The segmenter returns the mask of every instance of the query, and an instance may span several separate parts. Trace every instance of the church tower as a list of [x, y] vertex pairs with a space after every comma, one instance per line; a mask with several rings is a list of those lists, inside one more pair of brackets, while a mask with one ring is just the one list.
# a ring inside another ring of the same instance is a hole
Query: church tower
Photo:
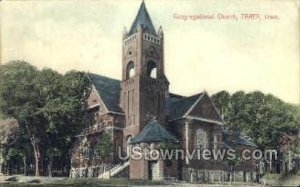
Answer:
[[132, 137], [139, 133], [146, 123], [153, 119], [154, 117], [158, 120], [160, 124], [165, 124], [165, 99], [168, 94], [169, 83], [165, 75], [164, 66], [164, 50], [163, 46], [164, 42], [164, 38], [163, 31], [161, 27], [156, 31], [153, 25], [145, 5], [144, 0], [140, 6], [140, 7], [137, 15], [128, 32], [125, 27], [123, 34], [122, 53], [122, 75], [120, 101], [120, 105], [124, 112], [126, 124], [124, 130], [124, 138]]

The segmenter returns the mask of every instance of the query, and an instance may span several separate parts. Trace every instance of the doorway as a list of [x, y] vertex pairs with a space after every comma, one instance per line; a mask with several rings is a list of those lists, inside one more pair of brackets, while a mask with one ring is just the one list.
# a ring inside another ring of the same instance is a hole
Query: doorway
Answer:
[[157, 177], [158, 172], [157, 169], [159, 169], [158, 164], [158, 162], [156, 161], [148, 161], [148, 180], [155, 180]]

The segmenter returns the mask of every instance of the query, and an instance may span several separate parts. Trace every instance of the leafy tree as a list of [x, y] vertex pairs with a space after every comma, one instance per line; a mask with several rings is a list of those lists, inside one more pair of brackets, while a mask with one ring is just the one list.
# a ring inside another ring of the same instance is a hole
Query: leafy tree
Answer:
[[36, 68], [32, 66], [27, 63], [20, 61], [16, 61], [3, 66], [3, 67], [0, 71], [0, 76], [2, 81], [0, 83], [0, 95], [3, 100], [0, 104], [0, 108], [2, 112], [6, 115], [14, 118], [18, 120], [20, 128], [26, 129], [26, 131], [29, 136], [34, 152], [36, 175], [37, 177], [39, 174], [40, 146], [40, 142], [45, 132], [44, 127], [45, 122], [39, 109], [43, 106], [44, 102], [43, 98], [40, 94], [39, 90], [37, 86], [37, 78], [38, 72]]
[[1, 150], [1, 167], [4, 162], [9, 166], [8, 162], [9, 163], [14, 163], [15, 166], [17, 162], [18, 162], [22, 161], [24, 170], [24, 175], [27, 175], [27, 161], [32, 151], [31, 150], [30, 143], [29, 145], [28, 139], [22, 130], [19, 126], [16, 120], [12, 119], [8, 119], [6, 120], [0, 120], [0, 134], [1, 144], [0, 142]]
[[47, 97], [46, 98], [46, 104], [41, 110], [44, 116], [47, 121], [46, 133], [47, 139], [47, 150], [46, 152], [48, 160], [49, 160], [48, 171], [49, 176], [52, 176], [52, 168], [53, 162], [55, 158], [58, 159], [62, 157], [62, 153], [68, 153], [74, 140], [75, 136], [85, 122], [85, 102], [86, 98], [89, 88], [90, 83], [87, 77], [83, 73], [77, 72], [68, 72], [64, 77], [55, 72], [51, 70], [42, 70], [42, 76], [43, 82], [47, 83], [43, 88], [44, 93]]
[[35, 163], [35, 175], [39, 176], [39, 164], [41, 159], [48, 160], [49, 167], [48, 172], [52, 176], [52, 164], [55, 159], [63, 159], [68, 160], [70, 154], [69, 150], [76, 134], [85, 121], [85, 103], [86, 97], [89, 92], [90, 83], [87, 77], [84, 73], [72, 71], [63, 76], [54, 71], [47, 69], [40, 71], [26, 62], [20, 61], [14, 61], [2, 66], [0, 70], [0, 110], [5, 116], [12, 117], [18, 120], [20, 127], [25, 134], [32, 147]]
[[104, 164], [105, 160], [109, 158], [112, 152], [111, 137], [107, 132], [101, 135], [95, 147], [95, 151], [96, 155], [100, 157], [101, 159], [102, 171], [104, 171]]
[[222, 116], [223, 115], [225, 119], [226, 118], [231, 114], [231, 109], [230, 94], [226, 91], [221, 91], [212, 96], [212, 99], [215, 105], [219, 110]]
[[174, 154], [176, 150], [180, 148], [179, 146], [180, 145], [176, 143], [171, 141], [164, 141], [159, 144], [159, 149], [165, 152], [165, 151], [171, 153], [173, 152], [172, 157], [173, 158], [168, 158], [164, 159], [164, 161], [166, 165], [166, 166], [171, 167], [172, 165], [172, 161], [170, 160], [175, 159], [176, 155]]
[[8, 119], [6, 120], [0, 120], [0, 173], [2, 173], [2, 169], [3, 163], [7, 161], [7, 158], [5, 154], [8, 143], [14, 138], [17, 133], [18, 125], [16, 120], [12, 119]]
[[243, 114], [242, 109], [244, 106], [244, 99], [246, 94], [242, 91], [238, 91], [231, 95], [230, 102], [231, 111], [225, 119], [225, 121], [228, 123], [226, 124], [228, 128], [234, 131], [238, 131], [242, 129], [242, 127], [246, 125], [244, 122], [242, 114], [243, 116], [244, 112]]
[[284, 102], [270, 94], [266, 95], [261, 92], [257, 91], [248, 93], [247, 94], [242, 91], [239, 91], [231, 95], [228, 104], [228, 95], [223, 91], [212, 96], [217, 103], [216, 105], [219, 110], [231, 111], [227, 113], [228, 117], [225, 117], [225, 121], [228, 128], [233, 130], [237, 130], [242, 132], [253, 140], [259, 148], [264, 149], [269, 148], [274, 149], [278, 149], [279, 139], [283, 135], [292, 131], [295, 129], [299, 128], [299, 119], [295, 113], [288, 104]]
[[60, 149], [59, 149], [55, 147], [51, 146], [52, 147], [48, 149], [46, 155], [47, 153], [47, 156], [49, 160], [48, 166], [47, 170], [48, 168], [48, 173], [49, 177], [52, 177], [53, 175], [53, 163], [55, 158], [61, 158], [59, 157], [63, 154]]

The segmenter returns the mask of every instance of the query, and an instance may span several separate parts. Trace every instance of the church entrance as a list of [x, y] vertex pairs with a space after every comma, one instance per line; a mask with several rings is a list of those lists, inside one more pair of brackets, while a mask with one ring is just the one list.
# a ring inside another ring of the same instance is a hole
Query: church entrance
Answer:
[[159, 171], [157, 170], [159, 170], [158, 163], [157, 161], [148, 161], [148, 180], [157, 180], [157, 177], [159, 176], [157, 176]]

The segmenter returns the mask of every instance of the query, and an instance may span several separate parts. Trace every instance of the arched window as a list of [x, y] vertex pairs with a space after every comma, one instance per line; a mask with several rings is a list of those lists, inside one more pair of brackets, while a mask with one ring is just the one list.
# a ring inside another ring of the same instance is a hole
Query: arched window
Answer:
[[198, 129], [196, 132], [196, 134], [195, 145], [197, 149], [206, 149], [207, 147], [207, 135], [205, 131], [201, 129]]
[[134, 76], [135, 74], [134, 62], [132, 61], [131, 61], [127, 64], [126, 73], [126, 79], [128, 79]]
[[157, 77], [157, 67], [155, 62], [151, 61], [150, 60], [147, 64], [147, 75], [152, 78], [156, 79]]

